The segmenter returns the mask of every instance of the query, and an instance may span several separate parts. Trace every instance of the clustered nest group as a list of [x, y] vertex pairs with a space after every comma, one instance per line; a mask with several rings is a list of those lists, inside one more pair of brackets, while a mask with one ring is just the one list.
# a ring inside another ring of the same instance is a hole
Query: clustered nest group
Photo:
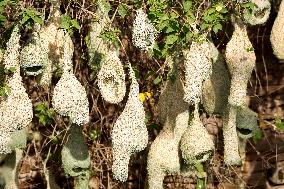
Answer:
[[[166, 83], [162, 90], [157, 107], [159, 114], [159, 118], [163, 128], [151, 145], [149, 150], [147, 166], [149, 188], [156, 189], [163, 188], [163, 179], [168, 174], [182, 174], [183, 166], [192, 167], [198, 163], [208, 162], [214, 153], [215, 147], [213, 137], [207, 131], [200, 118], [199, 109], [201, 103], [208, 114], [220, 114], [223, 118], [224, 152], [224, 161], [226, 165], [239, 165], [241, 161], [239, 146], [239, 138], [246, 139], [252, 136], [257, 129], [257, 114], [249, 109], [246, 99], [247, 84], [255, 65], [256, 58], [253, 47], [247, 35], [247, 25], [264, 24], [269, 17], [271, 6], [268, 0], [252, 0], [256, 5], [251, 15], [245, 12], [242, 16], [232, 16], [231, 20], [234, 26], [234, 32], [226, 47], [225, 56], [220, 53], [209, 37], [204, 36], [198, 41], [192, 41], [191, 46], [180, 53], [174, 53], [168, 56], [165, 62], [170, 69]], [[26, 74], [39, 77], [39, 84], [45, 87], [50, 87], [52, 75], [56, 69], [61, 69], [63, 72], [53, 91], [52, 106], [59, 115], [69, 117], [68, 138], [62, 150], [62, 165], [66, 174], [75, 177], [78, 181], [75, 188], [87, 188], [90, 171], [90, 156], [82, 134], [80, 126], [89, 122], [89, 105], [86, 90], [73, 73], [73, 57], [74, 47], [71, 37], [59, 27], [60, 19], [60, 11], [58, 2], [53, 2], [50, 16], [45, 26], [36, 25], [32, 36], [20, 52], [20, 34], [18, 26], [14, 28], [3, 57], [5, 69], [15, 68], [15, 72], [11, 75], [7, 75], [7, 85], [10, 90], [2, 100], [0, 106], [0, 157], [13, 154], [17, 164], [25, 146], [26, 136], [26, 129], [33, 117], [33, 106], [24, 87], [20, 73], [21, 66]], [[139, 98], [139, 85], [130, 62], [127, 62], [128, 78], [131, 82], [126, 104], [122, 112], [114, 124], [111, 133], [113, 160], [112, 170], [114, 178], [125, 183], [128, 177], [128, 164], [132, 155], [145, 149], [148, 144], [148, 133], [145, 121], [145, 113], [143, 104]], [[99, 0], [96, 14], [98, 19], [91, 24], [88, 43], [89, 65], [92, 69], [98, 71], [97, 82], [102, 98], [109, 103], [118, 104], [126, 97], [126, 77], [123, 64], [119, 57], [119, 51], [115, 45], [100, 38], [100, 34], [107, 28], [111, 28], [111, 22], [104, 3]], [[157, 31], [144, 10], [138, 9], [134, 20], [132, 34], [132, 44], [143, 51], [150, 51], [154, 47]], [[284, 59], [284, 29], [284, 0], [282, 2], [271, 33], [271, 42], [275, 55], [280, 59]], [[13, 181], [6, 176], [6, 188], [18, 188]], [[178, 68], [179, 63], [184, 63], [184, 81]], [[5, 172], [15, 179], [15, 168]], [[6, 160], [7, 165], [12, 162]], [[195, 111], [190, 111], [191, 106]]]

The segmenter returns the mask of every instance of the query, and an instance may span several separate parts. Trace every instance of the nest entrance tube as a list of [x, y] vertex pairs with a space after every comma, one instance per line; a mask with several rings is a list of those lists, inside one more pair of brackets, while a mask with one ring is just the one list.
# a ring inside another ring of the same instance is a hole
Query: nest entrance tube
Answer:
[[90, 158], [87, 146], [84, 141], [81, 128], [76, 125], [71, 125], [70, 127], [68, 140], [64, 146], [61, 153], [63, 167], [66, 174], [72, 176], [78, 176], [84, 174], [89, 170], [90, 166]]
[[256, 132], [258, 128], [258, 114], [250, 109], [246, 106], [242, 106], [237, 108], [236, 126], [237, 128], [238, 135], [240, 138], [247, 139], [253, 136]]

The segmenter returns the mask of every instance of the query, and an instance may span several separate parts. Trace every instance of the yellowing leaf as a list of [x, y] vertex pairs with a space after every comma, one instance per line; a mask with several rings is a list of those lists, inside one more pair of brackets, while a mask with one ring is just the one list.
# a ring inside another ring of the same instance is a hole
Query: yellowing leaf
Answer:
[[222, 10], [223, 6], [221, 5], [217, 5], [216, 7], [216, 11], [220, 12]]
[[139, 93], [139, 98], [141, 102], [144, 102], [145, 101], [145, 97], [144, 93]]
[[151, 98], [151, 93], [149, 92], [145, 92], [145, 95], [149, 98]]

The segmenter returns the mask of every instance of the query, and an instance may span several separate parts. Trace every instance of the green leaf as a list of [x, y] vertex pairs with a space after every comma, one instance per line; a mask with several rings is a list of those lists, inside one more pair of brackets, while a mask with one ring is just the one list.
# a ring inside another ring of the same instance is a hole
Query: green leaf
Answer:
[[209, 8], [205, 13], [205, 15], [209, 15], [215, 12], [217, 10], [214, 8]]
[[196, 170], [200, 173], [203, 173], [204, 171], [204, 170], [203, 166], [201, 162], [196, 162], [195, 165]]
[[80, 28], [80, 26], [76, 19], [72, 19], [70, 22], [73, 27], [79, 30]]
[[50, 135], [50, 138], [53, 144], [58, 144], [59, 142], [59, 140], [57, 136], [52, 135], [51, 137]]
[[249, 47], [245, 50], [248, 52], [253, 52], [255, 49], [251, 46], [252, 47]]
[[160, 76], [156, 77], [154, 81], [153, 80], [154, 85], [158, 85], [162, 80]]
[[145, 118], [144, 123], [147, 124], [150, 120], [152, 117], [152, 115], [149, 111], [145, 116]]
[[251, 2], [246, 2], [248, 3], [242, 3], [241, 6], [247, 8], [253, 9], [256, 5], [255, 4]]
[[29, 20], [27, 19], [29, 19], [31, 18], [27, 15], [25, 13], [21, 21], [22, 26], [24, 24]]
[[205, 183], [204, 179], [202, 179], [198, 178], [197, 180], [196, 187], [194, 188], [199, 189], [205, 189]]
[[228, 12], [227, 8], [223, 7], [221, 10], [221, 11], [218, 12], [222, 13], [223, 13], [223, 14]]
[[54, 109], [50, 109], [48, 110], [47, 111], [47, 115], [49, 118], [53, 118], [54, 113]]
[[102, 4], [104, 8], [104, 12], [107, 13], [111, 10], [111, 6], [109, 2], [108, 1], [104, 1], [104, 0], [102, 2]]
[[97, 130], [93, 129], [89, 131], [89, 136], [91, 140], [95, 140], [98, 136], [98, 134]]
[[137, 9], [141, 7], [142, 5], [142, 0], [134, 0], [134, 5], [136, 9], [137, 7]]
[[170, 11], [170, 15], [171, 19], [175, 19], [179, 17], [176, 13], [172, 11], [171, 13]]
[[183, 6], [182, 4], [184, 12], [188, 12], [190, 9], [192, 5], [192, 1], [190, 0], [186, 0], [183, 2]]
[[254, 143], [256, 144], [263, 138], [263, 134], [261, 129], [257, 129], [255, 133], [252, 138], [253, 138]]
[[118, 7], [118, 14], [123, 18], [127, 15], [128, 11], [128, 9], [126, 5], [124, 4], [120, 4]]
[[39, 123], [40, 123], [45, 126], [47, 121], [46, 122], [46, 117], [44, 115], [40, 115], [42, 116], [39, 116]]
[[210, 26], [210, 24], [204, 23], [202, 23], [201, 28], [200, 27], [201, 31], [203, 31], [209, 28]]
[[15, 67], [11, 67], [7, 69], [5, 67], [4, 72], [6, 74], [12, 74], [16, 72], [16, 68]]
[[173, 44], [177, 41], [178, 37], [178, 36], [172, 34], [172, 35], [167, 36], [166, 39], [165, 43], [168, 45], [172, 45]]
[[279, 129], [283, 131], [284, 131], [284, 122], [281, 122], [283, 121], [279, 118], [276, 118], [275, 121], [275, 126]]
[[5, 16], [0, 14], [0, 26], [3, 26], [5, 21], [7, 20]]
[[166, 33], [170, 33], [174, 31], [176, 31], [170, 26], [168, 26], [165, 32]]
[[216, 33], [220, 30], [222, 30], [222, 25], [219, 23], [217, 23], [217, 24], [213, 26], [213, 30], [215, 34]]
[[42, 17], [36, 16], [35, 16], [31, 19], [35, 20], [33, 21], [42, 25], [44, 23], [42, 19], [40, 18]]
[[38, 105], [35, 107], [35, 112], [41, 112], [46, 110], [45, 105], [42, 103]]
[[33, 8], [27, 8], [29, 9], [24, 9], [18, 14], [21, 16], [22, 16], [21, 22], [20, 22], [23, 26], [25, 23], [27, 27], [31, 26], [31, 21], [41, 24], [43, 24], [43, 19], [41, 17], [41, 13], [37, 11]]
[[60, 27], [67, 30], [70, 28], [70, 24], [71, 18], [67, 15], [61, 15], [60, 23]]
[[159, 32], [160, 31], [161, 31], [169, 25], [169, 21], [167, 20], [163, 21], [158, 25]]

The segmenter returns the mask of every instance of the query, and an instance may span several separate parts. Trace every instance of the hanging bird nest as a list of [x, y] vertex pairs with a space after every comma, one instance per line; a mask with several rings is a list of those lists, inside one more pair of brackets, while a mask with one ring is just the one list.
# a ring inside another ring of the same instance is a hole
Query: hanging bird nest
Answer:
[[251, 138], [256, 132], [258, 128], [258, 114], [247, 107], [247, 106], [237, 107], [236, 125], [239, 137], [245, 139]]
[[8, 154], [6, 158], [2, 168], [3, 172], [3, 176], [5, 181], [5, 189], [19, 189], [18, 174], [18, 169], [20, 165], [22, 156], [23, 154], [23, 150], [21, 149], [15, 149], [12, 153]]
[[[156, 138], [152, 144], [149, 151], [147, 168], [148, 172], [149, 188], [158, 189], [163, 187], [163, 181], [166, 174], [172, 174], [180, 172], [180, 166], [181, 158], [179, 152], [179, 146], [180, 140], [183, 134], [188, 127], [189, 117], [188, 105], [183, 99], [184, 93], [183, 86], [176, 69], [176, 64], [173, 63], [172, 57], [168, 57], [167, 61], [171, 69], [168, 75], [168, 79], [164, 88], [161, 93], [159, 100], [158, 107], [161, 121], [164, 125], [163, 129]], [[171, 78], [172, 74], [176, 74], [178, 76], [173, 81]]]
[[48, 48], [42, 44], [46, 43], [40, 37], [38, 33], [39, 31], [35, 29], [35, 30], [32, 37], [29, 41], [27, 45], [22, 49], [21, 54], [21, 66], [27, 75], [31, 75], [35, 76], [42, 73], [44, 69], [45, 69], [49, 62], [48, 55]]
[[282, 0], [281, 5], [280, 3], [278, 14], [274, 22], [271, 32], [270, 39], [274, 54], [278, 59], [283, 60], [284, 60], [284, 34], [283, 36], [284, 30], [284, 26], [283, 28], [284, 22], [284, 1]]
[[62, 161], [62, 165], [64, 169], [66, 175], [68, 175], [76, 177], [78, 176], [87, 174], [90, 168], [91, 162], [88, 150], [88, 148], [84, 140], [83, 134], [82, 133], [82, 129], [76, 125], [71, 125], [69, 129], [69, 136], [61, 152]]
[[207, 113], [212, 114], [214, 113], [223, 114], [225, 108], [228, 101], [229, 92], [230, 88], [230, 77], [229, 72], [226, 66], [224, 59], [220, 53], [218, 53], [218, 57], [217, 61], [213, 62], [212, 69], [212, 74], [209, 79], [204, 81], [203, 85], [202, 94], [202, 103], [204, 108]]
[[229, 105], [228, 104], [227, 110], [224, 115], [225, 115], [223, 119], [223, 126], [224, 146], [224, 161], [226, 165], [238, 165], [241, 163], [241, 159], [240, 157], [238, 144], [239, 142], [237, 134], [236, 123], [237, 111], [236, 107]]
[[144, 121], [145, 119], [145, 113], [143, 105], [139, 98], [139, 86], [136, 80], [134, 72], [130, 64], [129, 65], [129, 73], [131, 81], [129, 96], [127, 102], [123, 111], [115, 123], [111, 132], [113, 158], [112, 170], [114, 178], [118, 180], [123, 182], [127, 180], [128, 174], [128, 167], [130, 156], [135, 153], [143, 150], [147, 146], [148, 140], [148, 132]]
[[202, 94], [202, 87], [204, 80], [209, 79], [210, 76], [212, 72], [212, 63], [210, 58], [211, 56], [211, 51], [210, 44], [206, 41], [205, 40], [201, 43], [195, 42], [193, 41], [190, 47], [190, 51], [186, 50], [184, 51], [185, 65], [185, 81], [184, 92], [185, 90], [184, 100], [189, 103], [192, 104], [198, 103]]
[[136, 11], [136, 15], [135, 19], [133, 23], [132, 36], [132, 41], [134, 45], [135, 46], [140, 49], [143, 50], [147, 51], [151, 49], [153, 49], [157, 32], [157, 31], [154, 26], [147, 17], [147, 14], [142, 10], [144, 9], [140, 9]]
[[254, 70], [256, 58], [253, 47], [248, 37], [246, 27], [242, 22], [242, 21], [236, 18], [232, 18], [234, 25], [235, 30], [234, 31], [232, 37], [228, 43], [226, 47], [226, 53], [225, 53], [227, 65], [231, 76], [231, 81], [230, 94], [228, 100], [230, 105], [237, 106], [245, 105], [247, 87], [248, 79], [249, 81], [253, 68]]
[[66, 36], [66, 42], [64, 48], [64, 60], [63, 73], [60, 79], [54, 88], [54, 92], [53, 96], [52, 103], [54, 110], [58, 112], [60, 115], [69, 117], [71, 122], [79, 125], [87, 123], [89, 120], [89, 104], [87, 96], [85, 89], [77, 79], [73, 73], [73, 66], [72, 62], [73, 52], [72, 45], [69, 44], [68, 39], [70, 37]]
[[7, 76], [7, 82], [6, 84], [9, 89], [9, 92], [0, 105], [0, 128], [5, 130], [1, 133], [9, 132], [13, 132], [14, 130], [21, 129], [27, 127], [32, 120], [33, 116], [33, 112], [32, 103], [27, 94], [22, 82], [22, 77], [20, 76], [19, 55], [19, 47], [20, 47], [19, 43], [20, 37], [19, 30], [16, 25], [7, 44], [7, 49], [4, 56], [4, 64], [6, 69], [14, 68], [15, 70], [12, 76]]
[[179, 113], [181, 113], [188, 109], [188, 103], [183, 100], [184, 95], [184, 91], [183, 84], [180, 78], [176, 65], [177, 62], [174, 63], [172, 57], [168, 57], [166, 61], [166, 65], [167, 64], [171, 67], [172, 67], [168, 75], [166, 83], [161, 92], [157, 106], [157, 110], [159, 117], [160, 123], [164, 124], [168, 116], [168, 119], [175, 119]]
[[104, 3], [101, 2], [103, 1], [98, 1], [97, 12], [96, 10], [96, 15], [98, 18], [98, 20], [94, 21], [90, 24], [90, 31], [88, 37], [88, 49], [89, 59], [88, 63], [89, 65], [93, 70], [97, 71], [100, 64], [103, 59], [111, 49], [115, 49], [114, 48], [111, 42], [104, 41], [100, 36], [104, 30], [109, 24], [110, 26], [110, 20], [106, 10], [105, 9]]
[[126, 93], [125, 76], [122, 63], [117, 55], [115, 51], [109, 51], [102, 63], [101, 68], [98, 74], [98, 86], [100, 90], [102, 96], [107, 102], [116, 104], [122, 101]]
[[200, 120], [198, 110], [196, 109], [194, 113], [194, 117], [187, 129], [183, 135], [181, 141], [180, 147], [182, 154], [182, 156], [186, 164], [193, 165], [197, 163], [198, 162], [203, 162], [209, 159], [211, 156], [214, 150], [214, 144], [213, 140]]

